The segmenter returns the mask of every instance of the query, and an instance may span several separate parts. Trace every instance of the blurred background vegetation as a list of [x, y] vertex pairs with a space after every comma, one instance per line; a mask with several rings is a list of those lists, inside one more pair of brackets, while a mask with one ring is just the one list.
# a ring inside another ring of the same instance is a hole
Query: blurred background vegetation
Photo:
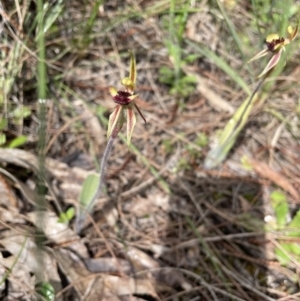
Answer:
[[[254, 105], [224, 162], [212, 169], [204, 169], [204, 161], [210, 149], [217, 145], [220, 132], [257, 84], [257, 77], [265, 67], [270, 56], [247, 65], [248, 60], [265, 47], [265, 39], [268, 34], [278, 33], [280, 37], [287, 37], [287, 26], [296, 27], [299, 19], [300, 2], [295, 0], [126, 0], [16, 0], [1, 2], [0, 116], [0, 300], [288, 300], [299, 300], [300, 240], [300, 139], [300, 66], [299, 37], [287, 46], [280, 63], [261, 87]], [[120, 80], [127, 75], [130, 57], [129, 49], [135, 54], [137, 65], [137, 104], [145, 116], [147, 125], [139, 117], [129, 149], [123, 135], [118, 138], [109, 159], [105, 186], [84, 229], [78, 235], [74, 230], [74, 217], [78, 210], [83, 181], [99, 172], [99, 162], [105, 146], [108, 117], [115, 105], [107, 89], [112, 86], [122, 89]]]

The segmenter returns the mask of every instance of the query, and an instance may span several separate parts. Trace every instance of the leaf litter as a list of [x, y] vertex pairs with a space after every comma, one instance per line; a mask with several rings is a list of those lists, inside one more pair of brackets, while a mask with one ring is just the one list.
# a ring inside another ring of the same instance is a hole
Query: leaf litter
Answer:
[[[100, 7], [92, 36], [94, 40], [81, 54], [67, 50], [67, 55], [56, 58], [59, 66], [64, 68], [63, 80], [72, 90], [72, 94], [55, 80], [48, 85], [59, 101], [49, 106], [48, 125], [50, 143], [46, 161], [47, 210], [45, 214], [44, 229], [46, 240], [42, 249], [42, 255], [48, 268], [43, 270], [46, 279], [54, 284], [57, 300], [172, 300], [200, 300], [274, 300], [280, 299], [296, 300], [299, 289], [296, 279], [298, 271], [295, 266], [280, 267], [272, 250], [272, 241], [280, 241], [280, 233], [274, 230], [264, 234], [266, 213], [271, 214], [269, 192], [278, 187], [295, 199], [289, 199], [291, 214], [299, 209], [296, 203], [299, 192], [299, 145], [295, 138], [299, 137], [298, 86], [292, 83], [297, 67], [287, 62], [286, 75], [291, 81], [280, 80], [264, 104], [253, 109], [247, 124], [229, 157], [219, 169], [209, 171], [201, 168], [210, 145], [199, 143], [198, 132], [213, 142], [216, 130], [223, 128], [245, 96], [231, 75], [203, 54], [184, 71], [196, 74], [201, 85], [178, 106], [168, 87], [159, 82], [159, 69], [163, 64], [171, 68], [173, 63], [162, 41], [167, 36], [164, 17], [169, 14], [169, 1], [132, 1], [133, 5], [110, 0]], [[0, 148], [0, 166], [15, 178], [2, 174], [0, 187], [3, 197], [1, 201], [1, 276], [9, 280], [1, 283], [1, 296], [30, 300], [35, 294], [35, 269], [39, 268], [35, 259], [35, 177], [39, 160], [32, 147], [37, 140], [35, 119], [32, 115], [26, 121], [23, 130], [31, 142], [23, 149]], [[105, 142], [106, 120], [113, 107], [109, 97], [108, 87], [116, 85], [127, 69], [129, 49], [134, 50], [137, 58], [139, 97], [135, 100], [147, 118], [146, 128], [138, 121], [131, 139], [140, 153], [129, 155], [128, 148], [121, 139], [116, 143], [110, 158], [105, 190], [96, 203], [95, 211], [80, 235], [75, 234], [73, 220], [68, 224], [58, 223], [59, 214], [72, 206], [77, 206], [83, 181], [90, 174], [95, 172]], [[185, 38], [202, 43], [221, 58], [243, 78], [249, 78], [243, 67], [243, 59], [233, 47], [228, 48], [233, 42], [215, 6], [207, 1], [203, 1], [189, 13]], [[49, 52], [52, 56], [78, 39], [80, 22], [89, 15], [77, 0], [74, 5], [66, 7], [58, 21], [61, 27], [68, 21], [76, 23], [71, 33], [62, 30], [63, 39], [49, 42]], [[246, 1], [240, 1], [235, 10], [227, 12], [236, 26], [247, 32], [252, 46], [258, 38], [251, 31], [251, 18]], [[289, 127], [282, 130], [274, 143], [270, 143], [281, 125], [280, 113], [290, 121]], [[78, 152], [90, 162], [74, 159], [71, 166], [66, 158]], [[245, 153], [251, 159], [252, 171], [246, 169], [241, 160]], [[171, 193], [165, 193], [153, 170], [167, 183]], [[33, 91], [25, 91], [27, 101], [35, 109]], [[187, 43], [183, 45], [187, 53], [194, 53], [195, 49]], [[249, 48], [244, 50], [248, 58], [258, 50]], [[299, 50], [295, 51], [292, 62], [299, 61]], [[90, 115], [88, 119], [76, 118], [84, 112]], [[13, 99], [22, 99], [21, 92], [17, 92]], [[23, 80], [32, 78], [30, 69]], [[245, 25], [241, 26], [241, 14]], [[172, 110], [176, 113], [171, 121]]]

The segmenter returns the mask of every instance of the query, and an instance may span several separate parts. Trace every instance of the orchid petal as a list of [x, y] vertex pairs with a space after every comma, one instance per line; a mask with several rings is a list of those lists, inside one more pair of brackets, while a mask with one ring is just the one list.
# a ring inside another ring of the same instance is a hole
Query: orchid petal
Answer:
[[281, 54], [283, 50], [283, 48], [281, 48], [278, 52], [273, 55], [271, 59], [268, 63], [264, 70], [262, 72], [258, 77], [259, 78], [266, 74], [267, 73], [273, 68], [277, 65], [281, 57]]
[[127, 143], [129, 147], [131, 139], [131, 138], [134, 128], [134, 127], [136, 123], [136, 117], [134, 112], [133, 109], [132, 105], [128, 105], [126, 109], [127, 109]]
[[139, 94], [136, 94], [132, 95], [128, 97], [130, 100], [134, 100]]
[[107, 137], [108, 139], [113, 133], [114, 135], [114, 130], [117, 129], [117, 128], [119, 122], [119, 128], [118, 132], [120, 130], [122, 126], [124, 121], [124, 117], [122, 116], [123, 112], [123, 107], [120, 105], [118, 105], [111, 114], [109, 118], [108, 126]]
[[252, 61], [256, 60], [262, 57], [263, 57], [269, 53], [269, 51], [267, 47], [266, 49], [265, 49], [261, 51], [248, 61], [248, 63]]
[[114, 97], [118, 94], [116, 89], [113, 87], [109, 87], [109, 93], [110, 93], [112, 97]]

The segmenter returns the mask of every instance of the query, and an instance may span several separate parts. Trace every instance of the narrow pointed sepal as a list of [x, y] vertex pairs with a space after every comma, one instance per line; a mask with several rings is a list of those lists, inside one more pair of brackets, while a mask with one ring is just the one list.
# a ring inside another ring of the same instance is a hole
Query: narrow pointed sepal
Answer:
[[135, 87], [137, 74], [136, 69], [136, 61], [134, 56], [132, 52], [130, 50], [130, 72], [129, 77], [133, 84], [133, 91]]
[[261, 51], [252, 58], [250, 60], [249, 59], [247, 63], [251, 62], [260, 58], [263, 57], [269, 53], [269, 49], [267, 48]]
[[117, 126], [120, 128], [119, 131], [123, 124], [123, 118], [122, 114], [123, 108], [121, 105], [118, 105], [111, 114], [109, 118], [107, 136], [108, 139], [112, 134]]
[[131, 104], [126, 107], [127, 112], [127, 143], [129, 147], [130, 143], [132, 135], [136, 122], [136, 118], [132, 105]]
[[283, 50], [283, 48], [281, 48], [278, 52], [273, 55], [271, 59], [268, 63], [264, 70], [262, 72], [258, 77], [259, 78], [265, 75], [266, 74], [277, 65], [281, 57], [281, 54]]
[[127, 77], [121, 80], [122, 85], [126, 88], [127, 91], [133, 93], [135, 89], [136, 77], [136, 62], [133, 54], [130, 50], [130, 68], [129, 77]]

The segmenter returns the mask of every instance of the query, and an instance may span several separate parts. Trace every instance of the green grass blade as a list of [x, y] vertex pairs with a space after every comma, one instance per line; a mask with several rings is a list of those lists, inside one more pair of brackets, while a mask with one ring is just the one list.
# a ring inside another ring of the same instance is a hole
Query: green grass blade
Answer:
[[224, 59], [220, 57], [212, 51], [206, 47], [202, 45], [200, 46], [191, 41], [187, 40], [187, 44], [191, 46], [197, 51], [206, 57], [210, 60], [218, 67], [222, 70], [234, 81], [249, 95], [251, 94], [251, 91], [246, 82], [240, 77], [238, 73], [227, 64]]

